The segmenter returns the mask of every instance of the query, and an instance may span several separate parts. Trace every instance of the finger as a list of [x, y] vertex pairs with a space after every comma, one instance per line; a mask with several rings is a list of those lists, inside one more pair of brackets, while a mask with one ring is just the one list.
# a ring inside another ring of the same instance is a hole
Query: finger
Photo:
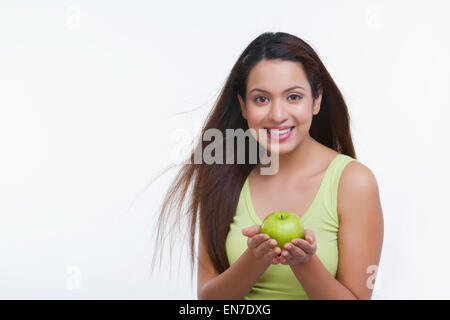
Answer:
[[284, 250], [283, 250], [282, 254], [281, 252], [280, 262], [285, 265], [288, 265], [290, 262], [292, 258], [292, 256], [288, 251]]
[[248, 239], [248, 246], [251, 248], [256, 248], [265, 241], [269, 239], [270, 238], [267, 234], [259, 233], [261, 234], [257, 234], [249, 238]]
[[244, 236], [251, 237], [259, 233], [260, 233], [261, 229], [261, 225], [253, 225], [253, 226], [246, 228], [242, 229], [242, 233]]
[[272, 249], [272, 252], [273, 256], [277, 258], [278, 260], [281, 255], [281, 249], [278, 247], [274, 247], [276, 248]]
[[276, 245], [276, 240], [272, 239], [268, 239], [259, 244], [255, 250], [258, 256], [266, 256], [271, 254], [271, 248]]
[[302, 250], [307, 254], [309, 255], [313, 254], [315, 250], [311, 244], [305, 240], [301, 239], [293, 239], [291, 242]]
[[281, 249], [277, 247], [274, 249], [273, 250], [273, 255], [272, 264], [276, 264], [280, 263], [280, 260], [279, 255], [281, 251]]
[[293, 245], [289, 243], [287, 245], [286, 243], [287, 250], [292, 256], [293, 257], [297, 258], [301, 258], [301, 259], [305, 257], [306, 255], [306, 253], [297, 245]]
[[313, 244], [315, 241], [315, 236], [312, 230], [306, 229], [304, 231], [304, 239], [311, 244]]
[[284, 264], [288, 264], [286, 262], [286, 258], [281, 254], [279, 258], [278, 258], [281, 264], [286, 265]]
[[289, 264], [290, 261], [293, 257], [291, 253], [287, 250], [283, 250], [281, 254], [281, 258], [280, 259], [281, 263], [285, 264]]
[[314, 243], [312, 245], [313, 252], [315, 253], [317, 249], [317, 244], [314, 240]]

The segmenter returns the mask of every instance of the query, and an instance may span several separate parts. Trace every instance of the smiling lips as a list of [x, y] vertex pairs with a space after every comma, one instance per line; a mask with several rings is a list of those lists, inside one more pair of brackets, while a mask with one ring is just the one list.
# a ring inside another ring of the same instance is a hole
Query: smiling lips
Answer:
[[284, 141], [289, 138], [289, 137], [292, 133], [295, 127], [296, 126], [283, 126], [279, 127], [269, 127], [265, 128], [270, 139], [277, 140], [280, 142]]

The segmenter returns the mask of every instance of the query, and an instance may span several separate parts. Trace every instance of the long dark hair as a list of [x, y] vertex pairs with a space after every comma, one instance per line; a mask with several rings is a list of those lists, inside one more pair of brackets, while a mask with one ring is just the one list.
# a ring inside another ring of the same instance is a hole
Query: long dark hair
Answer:
[[[203, 150], [210, 142], [203, 141], [202, 137], [206, 130], [214, 128], [219, 130], [225, 135], [226, 129], [248, 129], [247, 121], [242, 116], [238, 99], [238, 94], [246, 101], [246, 92], [247, 78], [251, 69], [261, 60], [278, 59], [302, 63], [312, 91], [313, 99], [316, 99], [322, 89], [322, 99], [319, 113], [313, 117], [310, 130], [310, 137], [340, 153], [356, 158], [350, 131], [348, 110], [342, 94], [316, 53], [305, 41], [293, 35], [282, 32], [266, 32], [254, 39], [242, 53], [233, 67], [212, 110], [208, 115], [202, 128], [200, 136], [188, 160], [184, 163], [169, 189], [163, 201], [156, 227], [157, 227], [152, 269], [156, 260], [156, 251], [160, 250], [161, 255], [164, 246], [163, 235], [172, 232], [164, 229], [171, 213], [175, 215], [176, 223], [183, 218], [187, 219], [191, 264], [192, 271], [195, 262], [196, 250], [195, 245], [197, 222], [211, 260], [216, 271], [220, 274], [229, 267], [225, 246], [225, 242], [230, 224], [235, 214], [241, 190], [246, 178], [257, 164], [249, 164], [248, 143], [246, 138], [245, 164], [218, 164], [194, 163], [194, 151], [199, 148]], [[182, 208], [187, 196], [189, 201], [186, 209]]]

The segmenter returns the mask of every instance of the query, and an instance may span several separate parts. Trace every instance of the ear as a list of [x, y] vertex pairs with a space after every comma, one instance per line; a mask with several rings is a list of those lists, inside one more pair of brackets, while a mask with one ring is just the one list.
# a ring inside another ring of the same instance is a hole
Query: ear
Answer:
[[238, 93], [238, 98], [240, 105], [242, 115], [247, 121], [247, 112], [245, 103], [240, 95]]
[[318, 97], [314, 100], [313, 111], [313, 115], [317, 115], [320, 111], [320, 107], [322, 98], [323, 89], [321, 88], [320, 87]]

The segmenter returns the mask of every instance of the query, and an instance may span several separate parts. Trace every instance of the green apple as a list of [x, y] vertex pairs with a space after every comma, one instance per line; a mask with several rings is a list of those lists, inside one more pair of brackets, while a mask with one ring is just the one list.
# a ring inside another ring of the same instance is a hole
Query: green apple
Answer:
[[273, 248], [278, 247], [282, 250], [285, 250], [284, 245], [293, 239], [298, 238], [304, 239], [304, 228], [298, 215], [294, 213], [285, 211], [277, 211], [268, 215], [264, 220], [261, 226], [261, 233], [269, 234], [270, 238], [277, 240], [277, 245]]

